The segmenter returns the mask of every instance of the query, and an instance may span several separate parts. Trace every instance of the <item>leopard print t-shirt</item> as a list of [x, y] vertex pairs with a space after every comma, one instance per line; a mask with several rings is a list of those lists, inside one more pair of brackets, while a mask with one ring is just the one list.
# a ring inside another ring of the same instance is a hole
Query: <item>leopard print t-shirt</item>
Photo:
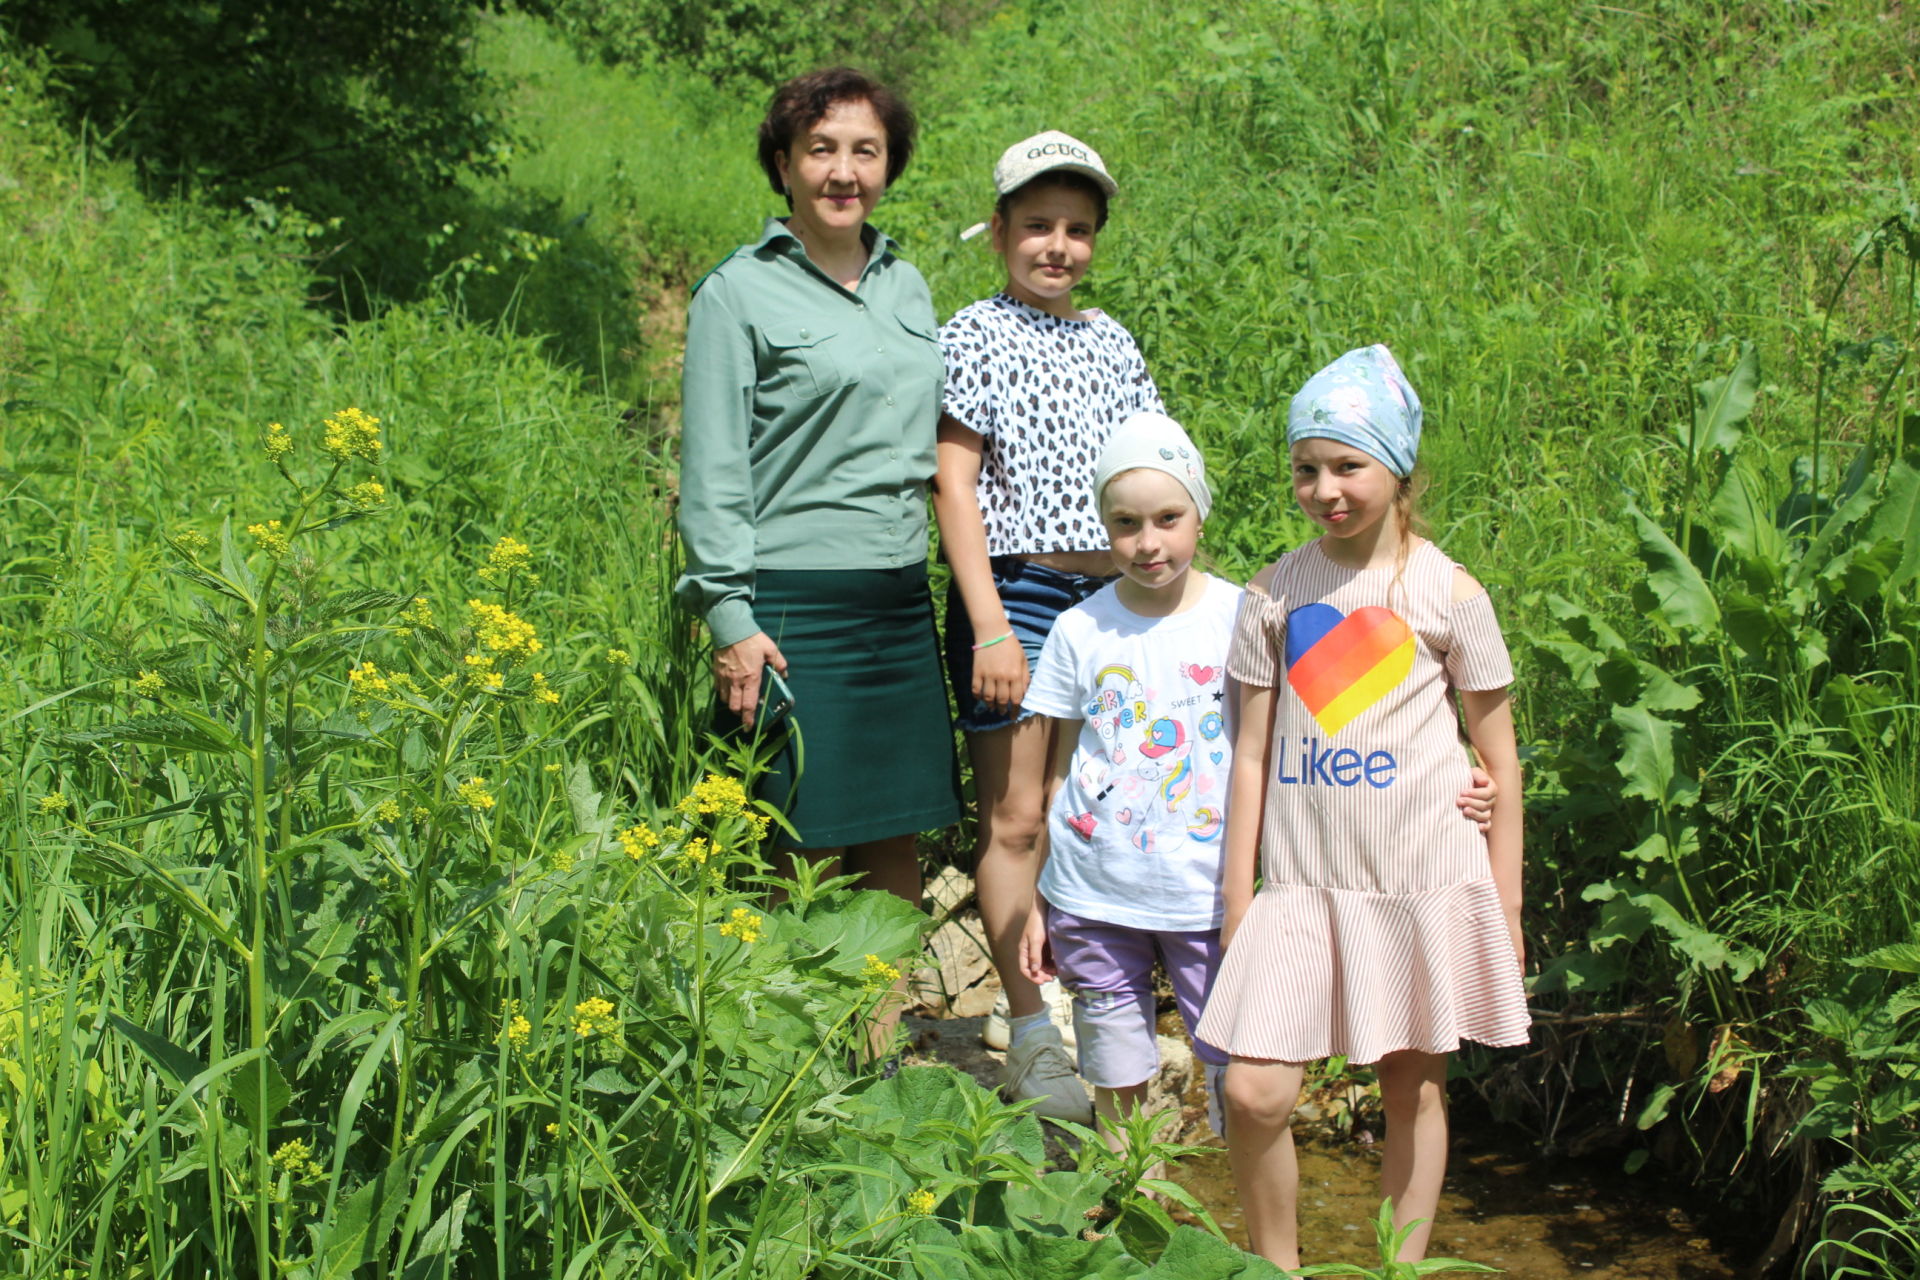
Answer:
[[974, 303], [957, 312], [939, 331], [947, 372], [943, 411], [985, 439], [977, 488], [990, 556], [1106, 549], [1109, 542], [1092, 497], [1092, 470], [1112, 430], [1135, 412], [1166, 412], [1134, 339], [1121, 324], [1097, 310], [1076, 321], [1052, 316], [1003, 293]]

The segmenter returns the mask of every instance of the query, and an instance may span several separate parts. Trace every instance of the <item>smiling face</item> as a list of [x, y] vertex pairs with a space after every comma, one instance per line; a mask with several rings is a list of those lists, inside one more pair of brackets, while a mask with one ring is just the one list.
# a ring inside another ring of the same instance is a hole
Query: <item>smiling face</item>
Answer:
[[1139, 467], [1116, 475], [1101, 493], [1101, 511], [1116, 568], [1125, 576], [1118, 589], [1123, 604], [1137, 612], [1156, 614], [1178, 611], [1189, 599], [1188, 589], [1199, 584], [1187, 573], [1196, 555], [1202, 525], [1192, 498], [1178, 480], [1163, 471]]
[[993, 248], [1006, 261], [1009, 294], [1031, 306], [1065, 318], [1077, 317], [1070, 293], [1087, 272], [1093, 256], [1100, 211], [1093, 196], [1072, 186], [1041, 183], [1014, 193], [1003, 218], [997, 211], [991, 223]]
[[1397, 532], [1397, 525], [1392, 517], [1394, 500], [1401, 482], [1382, 462], [1355, 446], [1325, 438], [1306, 438], [1291, 445], [1292, 479], [1296, 499], [1303, 512], [1331, 539], [1352, 544], [1355, 552], [1371, 553], [1383, 532]]
[[833, 103], [823, 117], [795, 135], [789, 150], [776, 154], [775, 163], [792, 201], [792, 227], [805, 244], [811, 238], [825, 244], [857, 237], [887, 185], [887, 136], [883, 123], [868, 101], [860, 99]]

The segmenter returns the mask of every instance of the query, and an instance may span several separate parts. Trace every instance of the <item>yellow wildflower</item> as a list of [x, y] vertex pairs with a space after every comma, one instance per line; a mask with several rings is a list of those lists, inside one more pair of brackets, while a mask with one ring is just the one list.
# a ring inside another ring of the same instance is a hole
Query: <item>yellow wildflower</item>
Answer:
[[370, 477], [367, 481], [351, 486], [345, 490], [343, 495], [349, 504], [359, 511], [370, 511], [384, 505], [386, 498], [386, 491], [383, 485]]
[[550, 774], [557, 774], [561, 772], [562, 766], [558, 763], [549, 762], [543, 766], [543, 771]]
[[293, 451], [294, 441], [280, 422], [270, 422], [265, 429], [262, 439], [263, 449], [268, 459], [277, 463]]
[[540, 651], [543, 647], [532, 625], [501, 606], [470, 599], [468, 603], [469, 622], [479, 643], [493, 653], [504, 654], [516, 663]]
[[705, 865], [711, 851], [705, 837], [695, 837], [681, 847], [680, 856], [683, 863], [689, 865]]
[[756, 942], [760, 936], [764, 921], [762, 917], [744, 908], [735, 908], [731, 913], [729, 920], [720, 925], [718, 931], [722, 936], [733, 937], [749, 944]]
[[187, 555], [196, 557], [210, 546], [210, 541], [205, 535], [191, 528], [181, 528], [172, 535], [173, 544]]
[[617, 667], [626, 665], [630, 660], [630, 655], [626, 650], [615, 647], [611, 647], [606, 650], [605, 660], [609, 665]]
[[62, 791], [56, 790], [43, 795], [39, 800], [38, 807], [40, 813], [47, 814], [63, 810], [67, 805], [67, 801]]
[[550, 705], [558, 704], [560, 700], [559, 694], [546, 683], [544, 673], [536, 672], [531, 677], [531, 692], [536, 701]]
[[302, 1139], [293, 1139], [283, 1144], [273, 1154], [272, 1161], [275, 1166], [303, 1183], [312, 1183], [325, 1177], [325, 1170], [313, 1158], [312, 1148]]
[[290, 536], [283, 530], [282, 522], [276, 519], [261, 523], [249, 524], [246, 529], [247, 533], [255, 539], [257, 545], [272, 558], [277, 560], [286, 557], [290, 548]]
[[906, 1198], [904, 1211], [907, 1216], [926, 1216], [931, 1214], [937, 1202], [935, 1195], [929, 1190], [922, 1188], [909, 1193]]
[[340, 463], [356, 457], [376, 462], [384, 446], [380, 438], [379, 419], [369, 416], [357, 408], [349, 407], [326, 419], [325, 424], [324, 447]]
[[488, 810], [495, 806], [496, 801], [487, 789], [487, 780], [483, 777], [475, 776], [457, 787], [456, 796], [459, 801], [474, 810]]
[[866, 990], [871, 993], [887, 989], [900, 979], [901, 974], [899, 969], [881, 959], [878, 955], [870, 953], [865, 956], [865, 964], [859, 975]]
[[533, 1027], [531, 1022], [523, 1014], [515, 1013], [506, 1027], [506, 1037], [511, 1047], [517, 1050], [524, 1050], [529, 1042]]
[[694, 789], [677, 803], [676, 809], [681, 815], [691, 818], [697, 815], [733, 816], [747, 812], [748, 798], [744, 786], [739, 780], [716, 774], [708, 774], [705, 780], [695, 785]]
[[399, 616], [402, 621], [413, 626], [431, 626], [434, 620], [430, 604], [423, 598], [414, 596], [400, 612]]
[[549, 861], [556, 872], [563, 875], [569, 873], [575, 865], [575, 855], [570, 851], [562, 847], [553, 850], [549, 855]]
[[649, 852], [658, 848], [662, 838], [644, 823], [639, 823], [619, 833], [618, 839], [624, 851], [629, 858], [637, 861], [643, 858]]
[[561, 1130], [558, 1122], [549, 1122], [545, 1127], [545, 1131], [548, 1136], [557, 1136]]
[[601, 997], [593, 997], [577, 1004], [574, 1008], [576, 1034], [584, 1037], [612, 1031], [618, 1026], [617, 1020], [612, 1017], [615, 1005]]
[[397, 822], [401, 816], [401, 809], [398, 801], [390, 798], [378, 806], [374, 811], [374, 815], [377, 820], [388, 823]]
[[477, 576], [491, 583], [496, 583], [516, 572], [529, 568], [531, 558], [530, 547], [510, 536], [502, 536], [490, 551], [486, 565], [477, 571]]
[[156, 697], [167, 687], [165, 680], [156, 672], [143, 670], [133, 684], [134, 691], [141, 696]]
[[368, 662], [360, 662], [348, 672], [350, 692], [357, 701], [390, 691], [390, 682], [375, 664]]
[[415, 805], [411, 811], [411, 816], [414, 821], [419, 822], [423, 822], [431, 817], [431, 810], [423, 805]]

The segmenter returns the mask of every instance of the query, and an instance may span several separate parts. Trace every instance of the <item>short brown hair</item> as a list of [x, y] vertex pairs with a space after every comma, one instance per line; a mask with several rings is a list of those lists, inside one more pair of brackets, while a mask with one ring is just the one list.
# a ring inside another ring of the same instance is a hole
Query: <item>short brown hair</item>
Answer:
[[758, 132], [758, 158], [774, 193], [786, 194], [775, 158], [789, 150], [795, 136], [824, 118], [836, 103], [866, 101], [882, 123], [887, 139], [887, 181], [890, 186], [906, 168], [915, 146], [917, 122], [908, 104], [888, 87], [857, 70], [838, 65], [793, 78], [776, 89]]

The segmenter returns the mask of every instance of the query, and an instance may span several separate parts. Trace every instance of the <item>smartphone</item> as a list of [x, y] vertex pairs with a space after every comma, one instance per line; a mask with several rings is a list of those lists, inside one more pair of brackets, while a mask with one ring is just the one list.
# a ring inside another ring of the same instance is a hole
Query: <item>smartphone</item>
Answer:
[[792, 712], [795, 706], [795, 698], [791, 688], [776, 669], [769, 665], [763, 668], [759, 708], [756, 717], [755, 726], [759, 729], [770, 729], [776, 726]]

